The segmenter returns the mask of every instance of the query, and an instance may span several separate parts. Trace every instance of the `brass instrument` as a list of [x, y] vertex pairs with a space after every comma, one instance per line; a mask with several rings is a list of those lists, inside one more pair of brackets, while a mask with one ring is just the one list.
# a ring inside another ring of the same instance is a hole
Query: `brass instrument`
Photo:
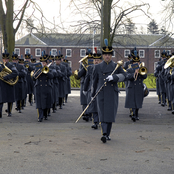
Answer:
[[[49, 66], [53, 63], [52, 62], [48, 64], [48, 66], [44, 66], [44, 67], [40, 68], [35, 73], [33, 73], [34, 78], [37, 79], [42, 73], [47, 74], [49, 72]], [[35, 75], [37, 75], [36, 78]], [[38, 74], [38, 75], [37, 74]]]
[[24, 64], [25, 67], [28, 68], [29, 68], [29, 61], [25, 61]]
[[0, 73], [0, 80], [1, 80], [10, 85], [15, 85], [18, 81], [19, 77], [18, 76], [14, 79], [7, 80], [7, 81], [3, 79], [4, 77], [12, 73], [12, 71], [6, 66], [4, 65], [6, 64], [4, 64], [0, 62], [0, 63], [3, 68], [3, 69]]
[[147, 74], [147, 68], [145, 67], [145, 63], [143, 62], [138, 66], [140, 67], [139, 72], [140, 75], [144, 75]]
[[78, 79], [78, 74], [79, 70], [75, 70], [74, 73], [75, 80], [76, 78], [78, 81], [79, 77]]
[[135, 80], [136, 82], [138, 75], [139, 72], [140, 75], [146, 75], [147, 73], [147, 68], [145, 67], [145, 63], [143, 61], [139, 66], [139, 71], [137, 74], [134, 74], [135, 78], [134, 82]]
[[173, 68], [171, 69], [170, 70], [170, 76], [172, 73], [172, 69], [173, 69], [174, 65], [174, 56], [173, 56], [171, 57], [167, 60], [167, 61], [164, 66], [164, 69], [168, 69], [166, 68], [170, 67]]
[[85, 69], [87, 72], [87, 67], [89, 66], [88, 63], [88, 55], [86, 55], [86, 56], [82, 58], [79, 62], [80, 63], [82, 63], [82, 65]]

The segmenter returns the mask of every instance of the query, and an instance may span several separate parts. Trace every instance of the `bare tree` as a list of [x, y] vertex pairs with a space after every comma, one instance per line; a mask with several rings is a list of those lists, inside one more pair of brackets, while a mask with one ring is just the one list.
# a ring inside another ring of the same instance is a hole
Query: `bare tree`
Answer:
[[[85, 2], [80, 0], [71, 0], [71, 5], [73, 4], [76, 8], [73, 13], [80, 14], [85, 14], [87, 18], [82, 20], [79, 20], [77, 25], [72, 26], [79, 30], [76, 30], [77, 34], [80, 31], [82, 33], [88, 32], [90, 28], [95, 26], [96, 27], [101, 30], [101, 34], [103, 30], [103, 34], [101, 39], [103, 40], [103, 38], [108, 38], [109, 45], [112, 45], [115, 34], [119, 27], [125, 23], [125, 22], [129, 17], [129, 15], [136, 11], [141, 11], [142, 13], [143, 14], [148, 16], [147, 12], [143, 11], [143, 7], [147, 7], [147, 11], [149, 7], [149, 3], [144, 3], [133, 5], [129, 4], [127, 7], [120, 5], [121, 0], [115, 0], [117, 1], [111, 0], [86, 0]], [[104, 42], [100, 45], [103, 46]], [[77, 1], [79, 5], [77, 5]], [[91, 12], [92, 10], [92, 14], [91, 16]], [[103, 24], [102, 26], [102, 22], [103, 20]]]

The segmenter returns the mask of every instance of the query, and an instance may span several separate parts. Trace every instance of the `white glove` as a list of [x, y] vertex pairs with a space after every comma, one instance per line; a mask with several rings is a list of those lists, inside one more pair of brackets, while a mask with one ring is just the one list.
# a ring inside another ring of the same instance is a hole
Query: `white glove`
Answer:
[[105, 79], [109, 79], [107, 80], [109, 81], [113, 80], [113, 76], [111, 75], [110, 75]]
[[86, 95], [87, 93], [87, 91], [83, 91], [83, 94]]

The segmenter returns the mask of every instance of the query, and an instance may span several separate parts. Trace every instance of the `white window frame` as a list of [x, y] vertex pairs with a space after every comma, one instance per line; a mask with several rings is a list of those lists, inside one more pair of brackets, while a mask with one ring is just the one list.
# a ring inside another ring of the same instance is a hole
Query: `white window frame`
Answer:
[[[128, 49], [127, 49], [125, 50], [124, 51], [124, 57], [127, 58], [128, 58], [128, 55], [130, 54], [130, 50]], [[129, 52], [126, 56], [126, 53], [127, 51]]]
[[[57, 51], [57, 49], [51, 49], [51, 55], [54, 56], [56, 55]], [[55, 50], [55, 54], [53, 54], [54, 52]]]
[[[86, 55], [86, 49], [80, 49], [80, 57], [85, 57]], [[82, 51], [85, 51], [85, 54], [83, 55], [82, 56]]]
[[[160, 50], [154, 50], [154, 57], [156, 58], [160, 58]], [[156, 51], [159, 51], [159, 56], [156, 56]]]
[[154, 70], [155, 70], [158, 63], [159, 62], [154, 62]]
[[[66, 56], [68, 57], [72, 57], [72, 49], [66, 49]], [[70, 55], [67, 55], [67, 52], [70, 51]]]
[[[139, 57], [141, 58], [145, 58], [145, 50], [139, 50]], [[143, 52], [143, 56], [140, 56], [140, 52], [142, 51]]]
[[72, 69], [72, 61], [68, 61], [69, 68], [70, 66]]
[[[40, 48], [36, 48], [35, 51], [35, 56], [37, 57], [41, 56], [41, 49]], [[40, 54], [38, 56], [37, 51], [38, 50], [40, 50]]]
[[113, 49], [113, 52], [112, 57], [115, 57], [115, 51]]
[[25, 48], [25, 53], [26, 55], [27, 52], [26, 51], [29, 50], [29, 52], [28, 53], [31, 54], [31, 49], [29, 48]]
[[18, 56], [20, 56], [20, 48], [16, 48], [15, 47], [14, 52], [16, 55], [16, 51], [17, 49], [19, 53]]

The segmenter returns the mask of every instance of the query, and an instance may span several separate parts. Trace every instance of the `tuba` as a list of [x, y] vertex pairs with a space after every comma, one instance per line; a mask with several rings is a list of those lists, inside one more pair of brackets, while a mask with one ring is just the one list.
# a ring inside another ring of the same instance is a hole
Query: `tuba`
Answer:
[[7, 80], [7, 81], [3, 79], [4, 77], [12, 73], [12, 71], [6, 66], [4, 65], [6, 64], [2, 64], [0, 61], [0, 63], [3, 68], [3, 69], [0, 73], [0, 80], [1, 80], [10, 85], [15, 85], [18, 81], [19, 77], [18, 76], [14, 79]]

